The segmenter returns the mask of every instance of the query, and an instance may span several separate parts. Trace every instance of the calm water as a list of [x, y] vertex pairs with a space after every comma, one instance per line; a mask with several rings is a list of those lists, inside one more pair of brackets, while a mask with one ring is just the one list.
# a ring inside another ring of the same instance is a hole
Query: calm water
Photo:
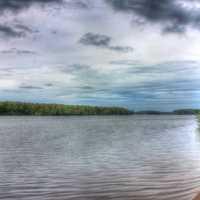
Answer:
[[195, 117], [191, 116], [112, 116], [108, 117], [0, 117], [0, 199], [11, 200], [106, 200], [114, 199], [123, 200], [190, 200], [200, 188], [200, 134], [197, 130], [197, 123]]

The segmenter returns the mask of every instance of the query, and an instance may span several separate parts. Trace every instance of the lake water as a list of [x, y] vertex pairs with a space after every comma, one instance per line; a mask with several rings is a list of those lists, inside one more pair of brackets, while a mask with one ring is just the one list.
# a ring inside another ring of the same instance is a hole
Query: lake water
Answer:
[[133, 116], [65, 117], [0, 117], [0, 199], [4, 200], [108, 200], [112, 199], [121, 200], [190, 200], [200, 189], [200, 133], [198, 133], [197, 122], [194, 116], [138, 116]]

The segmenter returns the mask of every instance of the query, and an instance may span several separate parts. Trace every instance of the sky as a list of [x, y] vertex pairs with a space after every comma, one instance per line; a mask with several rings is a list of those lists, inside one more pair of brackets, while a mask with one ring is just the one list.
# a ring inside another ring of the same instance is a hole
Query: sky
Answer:
[[200, 0], [194, 0], [0, 0], [0, 100], [32, 102], [113, 106], [121, 106], [136, 110], [156, 110], [169, 111], [182, 108], [200, 108]]

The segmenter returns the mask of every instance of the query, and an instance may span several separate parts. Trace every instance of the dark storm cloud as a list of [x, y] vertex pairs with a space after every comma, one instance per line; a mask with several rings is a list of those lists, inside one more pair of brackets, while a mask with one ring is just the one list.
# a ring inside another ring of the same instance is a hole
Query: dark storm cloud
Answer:
[[5, 24], [0, 24], [0, 37], [7, 38], [16, 38], [25, 37], [29, 34], [33, 33], [34, 31], [28, 27], [24, 25], [18, 24], [9, 24], [11, 25]]
[[84, 45], [89, 46], [94, 46], [100, 48], [104, 48], [109, 49], [114, 51], [123, 52], [128, 52], [133, 51], [133, 49], [132, 47], [122, 46], [112, 46], [111, 44], [112, 38], [106, 35], [101, 34], [91, 33], [90, 32], [85, 34], [80, 38], [79, 42]]
[[33, 30], [29, 27], [25, 25], [21, 24], [17, 23], [19, 24], [15, 24], [14, 26], [15, 28], [25, 32], [28, 33], [38, 32], [35, 30], [36, 31]]
[[147, 22], [161, 24], [163, 27], [163, 32], [170, 33], [168, 32], [177, 33], [182, 33], [186, 30], [189, 25], [194, 27], [199, 28], [200, 22], [200, 14], [199, 9], [195, 8], [189, 8], [185, 6], [183, 6], [183, 3], [194, 3], [194, 1], [182, 0], [105, 0], [114, 10], [126, 13], [131, 13], [135, 16], [138, 17]]
[[0, 35], [1, 35], [7, 38], [21, 37], [24, 36], [24, 32], [22, 31], [15, 30], [14, 28], [7, 25], [0, 25]]
[[29, 8], [30, 6], [38, 4], [39, 5], [46, 5], [55, 3], [58, 4], [56, 3], [61, 3], [64, 1], [62, 0], [0, 0], [0, 10], [3, 11], [13, 11], [13, 12], [22, 10], [23, 9]]
[[165, 34], [170, 33], [184, 33], [185, 31], [185, 27], [182, 25], [174, 24], [170, 24], [172, 25], [167, 25], [164, 27], [163, 28], [163, 33], [167, 33]]
[[111, 39], [109, 36], [98, 34], [90, 33], [86, 33], [85, 36], [84, 34], [80, 40], [80, 44], [81, 43], [85, 45], [88, 45], [100, 47], [108, 47], [110, 45]]

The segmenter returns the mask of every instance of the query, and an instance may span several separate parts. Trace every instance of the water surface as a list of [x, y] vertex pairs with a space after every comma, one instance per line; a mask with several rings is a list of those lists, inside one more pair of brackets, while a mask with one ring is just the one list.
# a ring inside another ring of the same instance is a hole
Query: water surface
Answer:
[[147, 116], [135, 116], [63, 117], [0, 117], [0, 199], [11, 200], [111, 200], [190, 200], [200, 188], [200, 135], [197, 130], [197, 123], [194, 116]]

